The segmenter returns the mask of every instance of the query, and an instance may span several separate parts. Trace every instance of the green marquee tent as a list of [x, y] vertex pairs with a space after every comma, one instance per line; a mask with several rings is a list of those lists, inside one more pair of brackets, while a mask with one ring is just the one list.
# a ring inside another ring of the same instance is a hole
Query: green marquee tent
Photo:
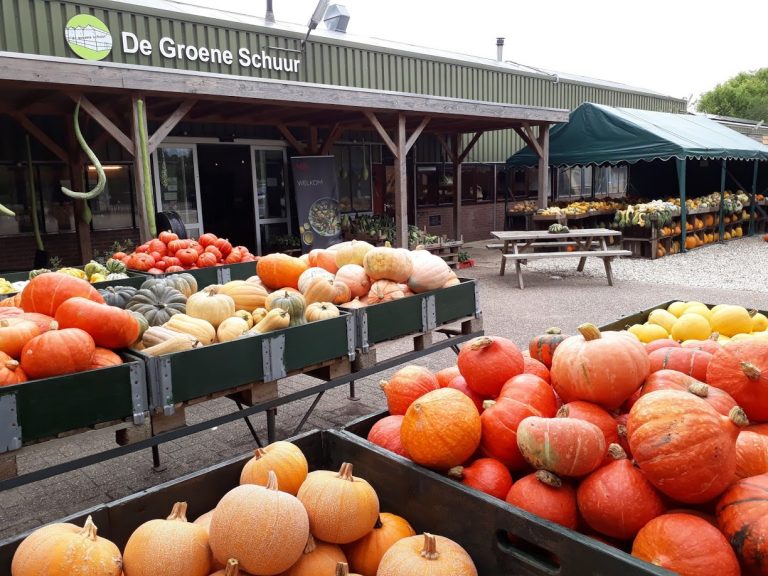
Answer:
[[[590, 103], [584, 103], [572, 112], [568, 123], [555, 125], [550, 134], [549, 160], [551, 166], [562, 167], [579, 165], [629, 163], [644, 161], [694, 158], [699, 159], [732, 159], [768, 161], [768, 147], [744, 135], [703, 116], [667, 113], [614, 107]], [[538, 165], [538, 157], [528, 146], [507, 159], [507, 168]]]

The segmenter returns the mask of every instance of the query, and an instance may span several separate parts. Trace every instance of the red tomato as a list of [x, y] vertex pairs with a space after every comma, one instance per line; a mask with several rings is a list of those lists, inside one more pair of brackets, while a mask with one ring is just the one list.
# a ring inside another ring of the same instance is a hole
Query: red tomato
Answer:
[[199, 256], [197, 251], [192, 248], [185, 248], [176, 252], [175, 257], [180, 261], [181, 265], [190, 265], [194, 264], [197, 260]]
[[191, 247], [191, 240], [187, 239], [176, 239], [169, 242], [168, 247], [168, 251], [171, 253], [175, 253], [179, 250]]
[[146, 271], [151, 274], [162, 274], [165, 272], [159, 268], [153, 267]]
[[219, 250], [224, 258], [231, 252], [233, 248], [231, 244], [228, 240], [223, 238], [218, 238], [214, 244]]
[[209, 252], [205, 252], [200, 254], [197, 260], [197, 266], [202, 268], [203, 267], [209, 267], [217, 265], [217, 260], [215, 255]]
[[158, 239], [164, 243], [164, 244], [168, 245], [171, 241], [178, 240], [178, 235], [169, 230], [161, 232], [158, 236]]
[[148, 253], [150, 252], [148, 242], [137, 247], [135, 251], [137, 253]]
[[216, 258], [217, 263], [223, 259], [223, 258], [222, 254], [218, 248], [213, 245], [209, 245], [205, 248], [205, 252], [213, 254]]
[[149, 269], [154, 267], [155, 262], [151, 255], [144, 253], [137, 252], [130, 256], [127, 261], [127, 266], [132, 269], [143, 271], [148, 271]]
[[128, 256], [125, 252], [116, 252], [110, 257], [117, 260], [121, 260], [121, 261]]
[[165, 243], [158, 239], [151, 239], [148, 243], [150, 253], [154, 252], [158, 252], [162, 256], [166, 255], [167, 251], [167, 247]]
[[230, 253], [226, 256], [225, 261], [228, 264], [232, 264], [240, 262], [242, 258], [242, 254], [239, 249], [233, 248]]
[[197, 251], [198, 255], [203, 253], [205, 249], [205, 247], [198, 243], [199, 242], [192, 241], [190, 245], [190, 248], [192, 248]]
[[184, 267], [178, 265], [174, 265], [172, 266], [168, 266], [165, 270], [166, 273], [170, 273], [183, 272], [186, 270]]
[[198, 238], [198, 242], [204, 247], [208, 247], [206, 246], [212, 245], [218, 240], [217, 236], [211, 233], [205, 233]]
[[168, 268], [168, 264], [165, 260], [161, 259], [159, 259], [155, 261], [155, 268], [159, 269], [159, 270], [163, 271]]

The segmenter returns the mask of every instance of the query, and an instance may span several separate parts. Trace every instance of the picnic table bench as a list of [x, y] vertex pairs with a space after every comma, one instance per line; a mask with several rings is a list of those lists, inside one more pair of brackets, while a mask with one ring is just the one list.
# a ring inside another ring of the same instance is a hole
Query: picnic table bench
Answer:
[[504, 275], [508, 259], [514, 262], [519, 289], [524, 289], [521, 265], [535, 259], [571, 257], [579, 257], [578, 271], [583, 271], [587, 257], [597, 257], [603, 260], [609, 285], [613, 286], [611, 263], [614, 258], [631, 255], [631, 251], [627, 250], [608, 248], [606, 238], [620, 236], [620, 231], [602, 228], [582, 229], [559, 233], [553, 233], [546, 231], [496, 231], [491, 233], [494, 238], [503, 241], [503, 244], [489, 244], [488, 248], [500, 248], [501, 254], [500, 276]]

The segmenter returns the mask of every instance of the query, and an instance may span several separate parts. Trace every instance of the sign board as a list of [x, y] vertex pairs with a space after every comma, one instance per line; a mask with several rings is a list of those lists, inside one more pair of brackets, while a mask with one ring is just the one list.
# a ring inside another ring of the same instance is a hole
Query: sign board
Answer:
[[315, 248], [326, 248], [341, 241], [341, 233], [339, 205], [339, 194], [336, 176], [336, 162], [334, 156], [305, 156], [301, 157], [291, 157], [291, 162], [298, 219], [303, 253]]

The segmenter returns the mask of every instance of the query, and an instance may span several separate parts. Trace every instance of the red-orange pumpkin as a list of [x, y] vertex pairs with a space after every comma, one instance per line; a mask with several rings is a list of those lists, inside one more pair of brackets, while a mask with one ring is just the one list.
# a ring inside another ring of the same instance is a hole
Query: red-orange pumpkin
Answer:
[[642, 388], [641, 396], [659, 390], [679, 390], [688, 391], [702, 398], [715, 408], [721, 414], [728, 416], [737, 403], [728, 393], [718, 388], [705, 384], [686, 374], [672, 370], [662, 370], [650, 374]]
[[714, 355], [707, 371], [706, 380], [710, 385], [720, 388], [728, 392], [743, 409], [751, 420], [759, 422], [768, 421], [768, 341], [750, 339], [730, 342]]
[[298, 280], [301, 275], [309, 266], [298, 258], [293, 257], [280, 253], [273, 253], [262, 257], [258, 260], [257, 267], [257, 273], [266, 287], [273, 290], [286, 287], [298, 289]]
[[[615, 419], [606, 410], [595, 404], [582, 401], [575, 401], [563, 405], [557, 412], [557, 417], [575, 418], [590, 422], [600, 428], [604, 436], [607, 445], [620, 443], [618, 432], [618, 425]], [[605, 463], [613, 462], [613, 458], [607, 453]]]
[[747, 430], [741, 430], [738, 436], [736, 444], [736, 476], [739, 478], [745, 478], [762, 474], [768, 473], [768, 436]]
[[713, 355], [717, 353], [722, 347], [722, 346], [717, 340], [709, 339], [706, 340], [691, 340], [683, 342], [682, 345], [685, 348], [691, 348], [705, 351]]
[[399, 299], [406, 296], [403, 289], [403, 285], [397, 283], [389, 280], [378, 280], [373, 282], [367, 296], [367, 303], [370, 305]]
[[480, 458], [465, 466], [458, 466], [451, 468], [448, 472], [448, 476], [467, 486], [495, 497], [504, 500], [513, 484], [512, 476], [506, 466], [498, 460], [491, 458]]
[[524, 373], [532, 374], [537, 376], [549, 383], [550, 381], [550, 372], [546, 365], [538, 360], [535, 359], [528, 356], [524, 356]]
[[633, 542], [632, 555], [660, 567], [665, 568], [683, 576], [739, 576], [741, 572], [734, 552], [721, 532], [704, 519], [693, 514], [681, 513], [671, 513], [662, 515], [652, 520], [641, 529]]
[[766, 561], [768, 554], [768, 474], [762, 474], [757, 476], [741, 479], [734, 483], [723, 493], [716, 506], [717, 524], [727, 540], [733, 548], [746, 573], [751, 574], [764, 575], [768, 573], [768, 565]]
[[405, 415], [401, 429], [401, 439], [405, 449], [414, 461], [427, 467], [444, 470], [462, 464], [474, 453], [480, 443], [481, 427], [480, 417], [475, 406], [467, 396], [457, 390], [449, 388], [442, 388], [429, 392], [412, 403]]
[[523, 372], [524, 368], [523, 356], [518, 348], [511, 340], [501, 337], [493, 337], [483, 336], [474, 339], [465, 344], [461, 349], [457, 359], [457, 365], [468, 386], [479, 395], [487, 397], [493, 397], [497, 396], [503, 385], [511, 378]]
[[8, 355], [0, 351], [0, 387], [22, 383], [27, 381], [27, 376], [20, 366], [18, 361], [12, 358]]
[[653, 352], [660, 349], [667, 348], [681, 348], [681, 343], [676, 341], [672, 339], [659, 339], [648, 343], [645, 345], [646, 351], [649, 355]]
[[395, 372], [389, 381], [382, 381], [380, 385], [386, 396], [388, 409], [391, 415], [403, 415], [414, 400], [433, 390], [440, 388], [439, 384], [434, 374], [426, 368], [415, 365], [408, 365]]
[[610, 463], [596, 470], [583, 480], [577, 489], [577, 504], [582, 517], [591, 528], [604, 535], [622, 540], [632, 539], [642, 527], [654, 518], [664, 513], [665, 505], [660, 495], [639, 469], [634, 467], [620, 446], [614, 443], [609, 446]]
[[0, 319], [0, 351], [14, 358], [18, 358], [24, 345], [32, 338], [38, 335], [40, 331], [36, 324], [28, 320], [21, 319], [19, 316]]
[[679, 501], [689, 503], [703, 503], [719, 495], [734, 479], [736, 464], [736, 452], [735, 447], [739, 429], [735, 423], [746, 425], [746, 418], [740, 408], [734, 408], [730, 419], [722, 415], [704, 400], [691, 393], [677, 390], [661, 390], [642, 396], [633, 406], [628, 419], [627, 429], [628, 439], [633, 457], [650, 482], [663, 493]]
[[22, 351], [20, 360], [22, 369], [30, 379], [42, 378], [87, 370], [90, 366], [95, 349], [95, 344], [92, 337], [86, 332], [77, 328], [51, 330], [33, 338], [25, 345]]
[[530, 416], [521, 421], [517, 431], [517, 444], [523, 456], [533, 467], [550, 471], [559, 476], [577, 477], [586, 475], [594, 470], [603, 462], [607, 449], [604, 436], [600, 428], [589, 422], [573, 418], [544, 418], [536, 416]]
[[482, 413], [484, 409], [483, 405], [486, 399], [469, 388], [463, 376], [459, 375], [452, 379], [445, 388], [452, 388], [460, 391], [472, 400], [476, 407], [479, 413]]
[[543, 363], [547, 368], [551, 368], [553, 355], [556, 348], [561, 343], [568, 337], [561, 332], [560, 328], [552, 327], [547, 330], [544, 334], [533, 337], [529, 342], [529, 353], [531, 357]]
[[123, 364], [123, 361], [118, 354], [106, 348], [100, 347], [96, 347], [92, 358], [90, 368], [93, 369], [119, 365]]
[[595, 403], [607, 409], [616, 409], [639, 388], [649, 373], [649, 360], [643, 344], [634, 336], [625, 332], [609, 332], [601, 333], [598, 328], [591, 324], [584, 324], [578, 328], [581, 335], [568, 338], [558, 346], [555, 352], [551, 369], [552, 385], [559, 396], [566, 402], [577, 400], [583, 400]]
[[335, 275], [339, 269], [336, 263], [336, 253], [325, 249], [315, 249], [309, 252], [309, 262], [310, 266], [316, 266], [325, 269]]
[[436, 372], [435, 375], [439, 383], [440, 387], [445, 387], [455, 378], [460, 375], [459, 368], [455, 365], [451, 366], [443, 369]]
[[61, 304], [70, 298], [80, 296], [98, 303], [104, 303], [102, 296], [88, 282], [63, 273], [54, 272], [41, 274], [31, 279], [21, 294], [21, 306], [25, 312], [37, 312], [53, 317]]
[[403, 518], [394, 514], [381, 512], [372, 532], [351, 544], [345, 545], [343, 548], [348, 560], [350, 569], [364, 576], [375, 576], [382, 557], [394, 543], [404, 538], [412, 536], [416, 533], [408, 522]]
[[542, 518], [574, 530], [578, 522], [578, 517], [576, 493], [573, 487], [548, 471], [540, 470], [534, 473], [523, 477], [513, 484], [506, 497], [507, 502]]
[[30, 312], [26, 312], [19, 315], [18, 318], [28, 320], [34, 322], [38, 327], [41, 334], [51, 329], [52, 323], [54, 322], [54, 318], [45, 314]]
[[650, 366], [650, 372], [655, 372], [659, 370], [668, 369], [678, 371], [691, 376], [696, 379], [702, 381], [706, 380], [707, 368], [713, 356], [705, 351], [693, 348], [671, 347], [656, 350], [649, 354]]
[[400, 435], [402, 423], [404, 415], [389, 415], [376, 422], [368, 433], [367, 440], [379, 446], [406, 458], [410, 457], [403, 446]]
[[55, 318], [61, 328], [79, 328], [91, 335], [96, 345], [102, 347], [116, 349], [128, 347], [138, 340], [140, 327], [136, 317], [128, 311], [112, 306], [97, 303], [81, 297], [72, 297], [57, 308]]

